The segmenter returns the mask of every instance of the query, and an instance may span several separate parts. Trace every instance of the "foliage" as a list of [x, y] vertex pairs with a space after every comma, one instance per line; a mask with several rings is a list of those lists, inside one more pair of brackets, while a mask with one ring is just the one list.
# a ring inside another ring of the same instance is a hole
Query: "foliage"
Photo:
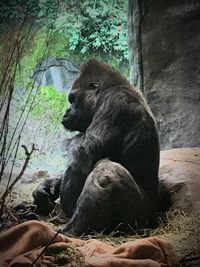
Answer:
[[40, 86], [39, 91], [37, 95], [31, 112], [34, 117], [41, 120], [45, 120], [48, 124], [48, 128], [52, 130], [56, 129], [57, 131], [57, 128], [60, 124], [61, 118], [63, 115], [65, 110], [69, 104], [67, 101], [66, 96], [64, 93], [60, 93], [56, 91], [56, 89], [52, 86]]
[[38, 21], [45, 27], [51, 27], [56, 32], [62, 33], [67, 38], [69, 50], [77, 54], [78, 53], [82, 54], [83, 59], [93, 56], [100, 53], [103, 56], [117, 56], [119, 60], [128, 60], [127, 31], [127, 23], [126, 19], [127, 5], [127, 1], [121, 0], [110, 1], [108, 0], [97, 1], [83, 0], [68, 0], [58, 1], [44, 0], [41, 10], [38, 17]]
[[0, 19], [5, 21], [7, 19], [13, 19], [17, 20], [21, 19], [25, 16], [27, 16], [27, 20], [35, 20], [39, 29], [47, 30], [51, 29], [57, 34], [61, 33], [67, 42], [66, 48], [73, 52], [70, 54], [82, 54], [82, 60], [92, 56], [99, 55], [105, 59], [108, 57], [117, 57], [119, 61], [128, 60], [127, 32], [127, 20], [126, 22], [127, 4], [128, 1], [120, 0], [111, 1], [107, 0], [98, 1], [82, 0], [30, 0], [10, 0], [8, 1], [2, 0], [0, 11]]
[[[39, 30], [41, 31], [38, 31], [33, 35], [32, 44], [28, 51], [27, 50], [26, 54], [21, 61], [20, 66], [17, 73], [16, 81], [18, 85], [23, 85], [28, 83], [26, 82], [30, 82], [30, 79], [33, 75], [34, 71], [36, 67], [41, 61], [49, 56], [62, 57], [66, 56], [66, 52], [67, 41], [62, 35], [55, 32], [50, 34], [43, 30]], [[46, 45], [48, 38], [50, 42], [48, 45]]]
[[[31, 106], [30, 101], [34, 99], [34, 95], [35, 89], [31, 91], [35, 86], [33, 80], [35, 76], [33, 75], [40, 63], [45, 59], [52, 56], [70, 59], [79, 64], [91, 57], [107, 62], [123, 72], [128, 77], [128, 55], [126, 25], [126, 17], [127, 1], [121, 0], [110, 1], [106, 0], [99, 1], [77, 0], [2, 0], [0, 4], [0, 49], [3, 51], [1, 46], [6, 47], [9, 55], [12, 54], [12, 48], [6, 44], [11, 40], [16, 53], [20, 55], [16, 65], [16, 71], [14, 77], [14, 97], [18, 99], [16, 111], [20, 112], [28, 98], [29, 92], [32, 92], [27, 109]], [[32, 123], [32, 116], [41, 122], [42, 127], [49, 130], [47, 134], [50, 135], [51, 130], [59, 130], [57, 126], [60, 125], [60, 119], [67, 105], [65, 96], [57, 93], [53, 87], [40, 87], [30, 114], [30, 119], [27, 124]], [[6, 68], [9, 61], [6, 59], [0, 63]], [[37, 138], [41, 132], [36, 132]], [[19, 51], [19, 47], [24, 48]]]
[[10, 20], [21, 21], [27, 15], [26, 21], [32, 23], [35, 21], [34, 28], [35, 34], [33, 34], [29, 50], [21, 63], [21, 68], [17, 76], [17, 82], [26, 80], [31, 77], [36, 66], [43, 58], [48, 37], [48, 51], [44, 57], [51, 55], [57, 57], [65, 57], [79, 63], [81, 63], [89, 57], [94, 57], [101, 60], [106, 61], [110, 64], [126, 73], [128, 72], [128, 56], [127, 33], [127, 24], [126, 20], [127, 6], [127, 1], [121, 0], [112, 1], [106, 0], [98, 1], [80, 0], [42, 0], [38, 1], [30, 0], [13, 0], [5, 1], [1, 1], [0, 20], [12, 22]]
[[30, 18], [35, 16], [36, 17], [40, 9], [39, 0], [1, 0], [0, 7], [0, 19], [5, 22], [5, 20], [16, 20], [20, 22], [20, 20], [23, 20], [24, 16], [26, 16]]
[[21, 19], [27, 15], [29, 20], [35, 18], [39, 27], [43, 27], [46, 29], [52, 29], [58, 33], [62, 33], [68, 41], [69, 50], [79, 52], [86, 58], [87, 57], [94, 53], [99, 52], [103, 54], [117, 55], [121, 60], [128, 59], [127, 34], [127, 20], [126, 22], [127, 4], [128, 1], [120, 0], [111, 1], [107, 0], [98, 1], [82, 0], [42, 0], [38, 1], [30, 0], [11, 0], [7, 1], [3, 0], [1, 2], [0, 16], [1, 20], [10, 19]]

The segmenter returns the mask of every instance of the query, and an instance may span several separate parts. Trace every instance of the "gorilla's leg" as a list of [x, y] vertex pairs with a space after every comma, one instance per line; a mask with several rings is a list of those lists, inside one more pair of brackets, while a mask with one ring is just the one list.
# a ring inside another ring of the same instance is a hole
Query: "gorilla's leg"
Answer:
[[148, 201], [136, 182], [128, 171], [120, 164], [107, 160], [101, 160], [87, 178], [81, 194], [77, 202], [76, 208], [70, 221], [63, 229], [63, 233], [75, 235], [79, 235], [93, 231], [99, 231], [110, 232], [120, 224], [128, 226], [135, 227], [135, 223], [141, 224], [145, 221], [148, 210]]

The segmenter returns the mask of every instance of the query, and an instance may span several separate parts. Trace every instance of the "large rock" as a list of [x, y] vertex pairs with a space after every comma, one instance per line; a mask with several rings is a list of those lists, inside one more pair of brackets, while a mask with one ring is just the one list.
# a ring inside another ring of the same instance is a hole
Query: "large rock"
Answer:
[[200, 1], [194, 0], [167, 0], [159, 0], [152, 4], [142, 22], [142, 46], [143, 54], [145, 94], [158, 123], [162, 149], [166, 149], [180, 147], [200, 147], [200, 141], [199, 135], [200, 131]]
[[192, 148], [194, 149], [186, 148], [182, 148], [180, 149], [176, 149], [161, 151], [160, 174], [159, 173], [160, 178], [165, 184], [170, 193], [171, 198], [173, 207], [186, 212], [191, 212], [200, 211], [200, 148]]
[[38, 84], [48, 86], [46, 85], [51, 85], [60, 92], [67, 92], [71, 87], [73, 82], [77, 77], [79, 73], [79, 67], [73, 63], [69, 60], [61, 58], [49, 57], [38, 65], [33, 75], [33, 78], [36, 77], [36, 83]]

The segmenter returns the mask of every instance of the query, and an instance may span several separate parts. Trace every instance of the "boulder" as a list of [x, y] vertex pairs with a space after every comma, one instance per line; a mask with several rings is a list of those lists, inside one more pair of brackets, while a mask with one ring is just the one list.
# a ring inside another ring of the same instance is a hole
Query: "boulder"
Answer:
[[176, 209], [182, 210], [187, 213], [200, 211], [200, 148], [179, 148], [181, 149], [176, 149], [161, 151], [160, 171], [159, 174], [160, 179], [166, 186], [170, 193], [172, 203], [172, 207]]
[[194, 0], [180, 0], [172, 1], [161, 0], [155, 2], [151, 5], [142, 22], [142, 46], [143, 62], [144, 84], [144, 92], [148, 102], [157, 120], [160, 134], [161, 145], [162, 149], [178, 148], [183, 147], [200, 147], [200, 141], [199, 135], [200, 131], [200, 38], [200, 1]]
[[48, 171], [46, 170], [39, 170], [35, 172], [31, 175], [29, 173], [29, 175], [25, 173], [22, 178], [21, 181], [21, 183], [27, 183], [25, 184], [31, 183], [35, 183], [37, 181], [48, 178], [49, 176]]
[[73, 82], [77, 77], [79, 73], [79, 67], [68, 59], [60, 58], [56, 58], [52, 56], [43, 61], [39, 64], [38, 65], [35, 71], [34, 70], [33, 78], [36, 78], [36, 83], [40, 85], [48, 86], [49, 85], [53, 86], [57, 91], [62, 92], [67, 92], [71, 87]]

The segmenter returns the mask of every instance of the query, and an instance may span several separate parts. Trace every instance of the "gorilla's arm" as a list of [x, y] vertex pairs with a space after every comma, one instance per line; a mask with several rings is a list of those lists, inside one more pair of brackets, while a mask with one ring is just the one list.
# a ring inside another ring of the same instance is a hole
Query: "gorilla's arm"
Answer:
[[[40, 183], [38, 187], [33, 191], [32, 195], [34, 199], [34, 204], [38, 205], [37, 206], [36, 213], [47, 215], [51, 212], [52, 212], [55, 206], [55, 200], [59, 198], [60, 194], [60, 188], [63, 177], [63, 173], [54, 178], [47, 179]], [[67, 150], [69, 158], [73, 158], [73, 156], [74, 152], [78, 149], [84, 138], [84, 135], [80, 133], [72, 137], [65, 140], [65, 149]]]

